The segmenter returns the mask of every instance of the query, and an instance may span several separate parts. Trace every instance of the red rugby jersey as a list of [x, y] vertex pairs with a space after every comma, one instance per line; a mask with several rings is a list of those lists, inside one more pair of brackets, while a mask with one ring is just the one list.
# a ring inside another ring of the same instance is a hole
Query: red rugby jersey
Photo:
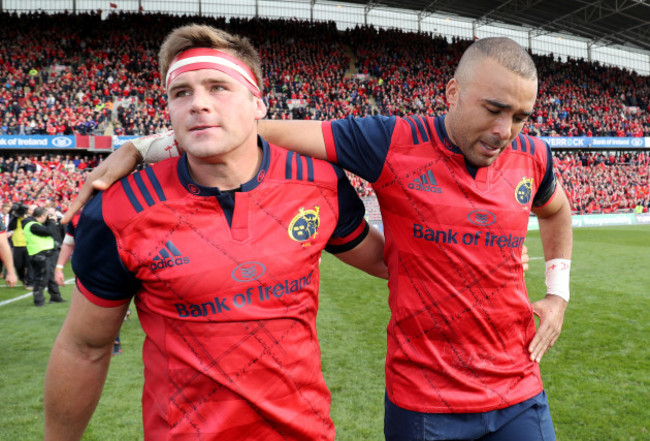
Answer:
[[319, 279], [318, 260], [324, 248], [336, 253], [355, 247], [367, 234], [363, 205], [340, 169], [326, 162], [297, 155], [263, 142], [264, 160], [258, 175], [233, 194], [199, 186], [190, 179], [185, 156], [167, 160], [126, 178], [92, 200], [84, 209], [76, 231], [77, 244], [73, 260], [78, 287], [89, 300], [105, 307], [129, 301], [134, 294], [139, 318], [146, 335], [143, 353], [145, 372], [143, 399], [144, 428], [146, 439], [293, 440], [334, 440], [334, 427], [329, 415], [330, 395], [322, 376], [316, 328]]
[[386, 384], [389, 398], [400, 407], [421, 412], [483, 412], [514, 405], [543, 390], [538, 364], [530, 361], [527, 347], [535, 331], [534, 317], [524, 281], [520, 258], [532, 204], [541, 205], [550, 200], [556, 188], [549, 147], [536, 138], [521, 135], [488, 167], [477, 169], [465, 163], [462, 153], [448, 138], [444, 126], [444, 117], [370, 117], [358, 119], [349, 118], [324, 124], [323, 130], [329, 159], [372, 183], [380, 204], [386, 240], [385, 257], [390, 273], [389, 280], [391, 317], [387, 332]]

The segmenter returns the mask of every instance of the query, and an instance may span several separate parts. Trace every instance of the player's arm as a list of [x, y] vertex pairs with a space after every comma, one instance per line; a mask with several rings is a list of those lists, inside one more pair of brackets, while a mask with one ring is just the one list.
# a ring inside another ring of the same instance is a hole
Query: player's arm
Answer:
[[336, 227], [324, 250], [333, 254], [342, 261], [374, 276], [386, 279], [388, 278], [388, 269], [383, 259], [384, 245], [384, 236], [377, 228], [370, 226], [364, 218], [365, 208], [355, 189], [351, 185], [343, 171], [337, 167], [332, 165], [338, 178], [338, 205], [339, 215]]
[[546, 273], [547, 293], [545, 298], [533, 303], [533, 311], [540, 319], [539, 326], [529, 346], [529, 350], [531, 359], [539, 362], [544, 354], [554, 345], [560, 334], [569, 297], [569, 275], [573, 241], [572, 231], [571, 210], [570, 205], [562, 187], [558, 184], [553, 197], [548, 203], [540, 207], [534, 207], [532, 211], [536, 214], [539, 220], [540, 233], [547, 269]]
[[45, 441], [72, 440], [80, 440], [101, 396], [111, 358], [112, 346], [128, 309], [129, 301], [117, 307], [100, 307], [91, 302], [75, 287], [67, 317], [53, 347], [46, 373], [44, 391], [45, 427]]
[[14, 265], [12, 252], [8, 241], [7, 234], [3, 232], [0, 232], [0, 259], [3, 263], [6, 269], [6, 275], [5, 279], [7, 286], [11, 287], [15, 286], [18, 280]]
[[383, 259], [384, 243], [384, 236], [377, 228], [370, 226], [366, 237], [354, 248], [348, 251], [336, 254], [334, 255], [343, 262], [374, 276], [379, 278], [388, 279], [388, 268]]
[[258, 133], [266, 140], [271, 143], [313, 158], [327, 160], [326, 150], [321, 121], [291, 120], [267, 120], [258, 120]]

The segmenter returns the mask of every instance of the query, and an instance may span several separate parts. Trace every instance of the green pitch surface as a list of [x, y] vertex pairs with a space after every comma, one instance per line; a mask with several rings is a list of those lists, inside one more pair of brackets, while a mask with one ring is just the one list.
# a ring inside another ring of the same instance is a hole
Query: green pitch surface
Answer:
[[[617, 441], [650, 440], [648, 410], [650, 399], [650, 321], [647, 314], [650, 304], [650, 226], [589, 228], [576, 230], [572, 274], [572, 299], [566, 314], [563, 332], [557, 344], [542, 360], [542, 372], [559, 441]], [[386, 283], [346, 267], [330, 255], [324, 255], [319, 322], [323, 369], [332, 394], [332, 415], [337, 428], [337, 440], [382, 440], [384, 383], [385, 329], [388, 319]], [[3, 336], [0, 351], [0, 440], [38, 440], [43, 436], [43, 378], [51, 346], [65, 317], [69, 304], [47, 304], [42, 308], [34, 308], [30, 296], [0, 306], [0, 320]], [[122, 328], [123, 353], [113, 358], [103, 396], [83, 440], [142, 440], [140, 397], [142, 382], [141, 346], [143, 337], [135, 312]], [[542, 251], [538, 233], [530, 233], [527, 242], [532, 259], [527, 278], [531, 300], [539, 299], [544, 292]], [[18, 297], [27, 292], [21, 288], [0, 288], [0, 302]], [[63, 288], [64, 298], [70, 299], [71, 285]]]

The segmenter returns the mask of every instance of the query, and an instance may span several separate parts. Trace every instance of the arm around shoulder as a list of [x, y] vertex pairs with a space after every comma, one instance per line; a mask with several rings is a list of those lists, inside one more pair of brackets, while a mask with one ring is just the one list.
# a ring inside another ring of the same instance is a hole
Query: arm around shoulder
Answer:
[[383, 259], [384, 243], [384, 236], [376, 227], [370, 226], [367, 236], [352, 250], [334, 255], [343, 262], [374, 276], [379, 278], [388, 279], [388, 268]]
[[326, 160], [327, 158], [321, 121], [307, 120], [260, 120], [258, 123], [258, 132], [262, 138], [271, 143], [289, 150], [294, 151], [306, 156]]

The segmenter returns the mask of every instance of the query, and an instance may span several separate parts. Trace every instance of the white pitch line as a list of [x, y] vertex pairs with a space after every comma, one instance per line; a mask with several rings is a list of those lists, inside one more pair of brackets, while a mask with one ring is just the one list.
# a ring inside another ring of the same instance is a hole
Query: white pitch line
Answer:
[[[0, 302], [0, 307], [19, 300], [29, 297], [33, 295], [32, 291], [30, 291], [26, 293], [17, 297], [5, 300]], [[67, 283], [72, 282], [76, 279], [72, 278], [65, 281], [65, 284], [69, 284]], [[6, 287], [6, 285], [3, 286]]]
[[18, 300], [20, 300], [24, 298], [32, 296], [32, 292], [28, 292], [28, 293], [21, 295], [21, 296], [10, 299], [0, 302], [0, 307]]

